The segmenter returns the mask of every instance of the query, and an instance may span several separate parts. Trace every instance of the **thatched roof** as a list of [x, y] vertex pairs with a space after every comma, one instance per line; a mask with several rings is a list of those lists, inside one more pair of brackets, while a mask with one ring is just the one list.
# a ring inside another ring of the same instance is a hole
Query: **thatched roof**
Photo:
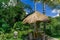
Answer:
[[35, 11], [37, 12], [35, 12], [32, 14], [26, 17], [23, 21], [24, 25], [26, 23], [32, 24], [30, 23], [34, 23], [38, 21], [43, 22], [45, 22], [49, 20], [47, 16], [39, 13], [40, 12]]

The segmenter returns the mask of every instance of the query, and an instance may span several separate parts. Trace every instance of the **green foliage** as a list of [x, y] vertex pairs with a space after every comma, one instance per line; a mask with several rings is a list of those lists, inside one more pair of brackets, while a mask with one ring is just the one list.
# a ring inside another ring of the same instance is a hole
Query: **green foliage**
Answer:
[[10, 0], [0, 0], [0, 39], [3, 40], [15, 40], [13, 37], [15, 35], [13, 33], [16, 29], [18, 32], [18, 38], [16, 40], [24, 40], [22, 38], [22, 36], [26, 35], [33, 30], [29, 28], [31, 27], [27, 25], [24, 25], [22, 22], [22, 21], [26, 14], [24, 13], [27, 13], [23, 10], [26, 9], [26, 8], [31, 10], [31, 7], [30, 6], [26, 4], [21, 2], [22, 1], [18, 2], [18, 4], [17, 5], [13, 7], [14, 6], [9, 6], [5, 8], [1, 7], [2, 6], [2, 2], [5, 2], [7, 6], [7, 2]]
[[0, 11], [1, 13], [0, 14], [2, 19], [3, 17], [3, 21], [4, 20], [11, 25], [12, 23], [12, 26], [14, 22], [19, 21], [20, 21], [24, 18], [25, 14], [24, 10], [19, 8], [20, 7], [8, 7], [8, 9], [3, 9]]
[[48, 35], [52, 36], [56, 36], [60, 35], [60, 20], [59, 22], [60, 18], [60, 17], [55, 17], [57, 18], [50, 18], [51, 22], [47, 25], [46, 32]]
[[4, 33], [9, 33], [10, 32], [10, 28], [8, 24], [4, 23], [6, 24], [2, 24], [2, 28], [4, 31]]
[[10, 1], [8, 0], [0, 0], [0, 3], [5, 2], [6, 3]]
[[21, 22], [16, 22], [13, 27], [15, 29], [19, 29], [17, 30], [23, 31], [27, 30], [31, 27], [25, 25]]

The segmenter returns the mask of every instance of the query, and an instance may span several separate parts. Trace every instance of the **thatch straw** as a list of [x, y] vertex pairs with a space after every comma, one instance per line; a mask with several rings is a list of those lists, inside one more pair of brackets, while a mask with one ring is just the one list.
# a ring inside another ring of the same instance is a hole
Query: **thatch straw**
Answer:
[[40, 12], [35, 11], [37, 12], [35, 12], [32, 14], [26, 17], [23, 21], [24, 25], [26, 23], [32, 24], [30, 23], [34, 23], [38, 21], [43, 22], [45, 22], [49, 20], [47, 16], [39, 13]]

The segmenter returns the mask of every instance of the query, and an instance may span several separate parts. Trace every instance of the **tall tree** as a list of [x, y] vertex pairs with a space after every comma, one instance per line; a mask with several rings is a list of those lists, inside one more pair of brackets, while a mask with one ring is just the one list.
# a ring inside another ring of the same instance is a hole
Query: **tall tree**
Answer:
[[26, 8], [31, 9], [31, 7], [27, 4], [22, 3], [20, 0], [19, 1], [19, 3], [15, 6], [9, 6], [5, 8], [1, 8], [1, 4], [0, 6], [1, 10], [0, 8], [0, 15], [2, 19], [3, 17], [3, 21], [4, 19], [7, 23], [12, 25], [13, 24], [15, 23], [13, 22], [20, 21], [24, 18], [25, 14], [24, 8], [25, 10]]

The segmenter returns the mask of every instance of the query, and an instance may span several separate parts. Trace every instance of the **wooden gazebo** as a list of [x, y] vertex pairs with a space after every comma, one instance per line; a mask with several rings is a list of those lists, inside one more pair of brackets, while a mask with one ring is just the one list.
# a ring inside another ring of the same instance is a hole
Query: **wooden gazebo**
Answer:
[[[34, 34], [34, 36], [38, 31], [37, 23], [44, 22], [48, 22], [49, 20], [49, 18], [45, 15], [44, 15], [37, 11], [34, 12], [34, 13], [26, 17], [23, 21], [24, 24], [28, 23], [29, 24], [35, 24], [34, 27], [34, 31], [35, 29]], [[36, 38], [35, 36], [33, 37]]]

